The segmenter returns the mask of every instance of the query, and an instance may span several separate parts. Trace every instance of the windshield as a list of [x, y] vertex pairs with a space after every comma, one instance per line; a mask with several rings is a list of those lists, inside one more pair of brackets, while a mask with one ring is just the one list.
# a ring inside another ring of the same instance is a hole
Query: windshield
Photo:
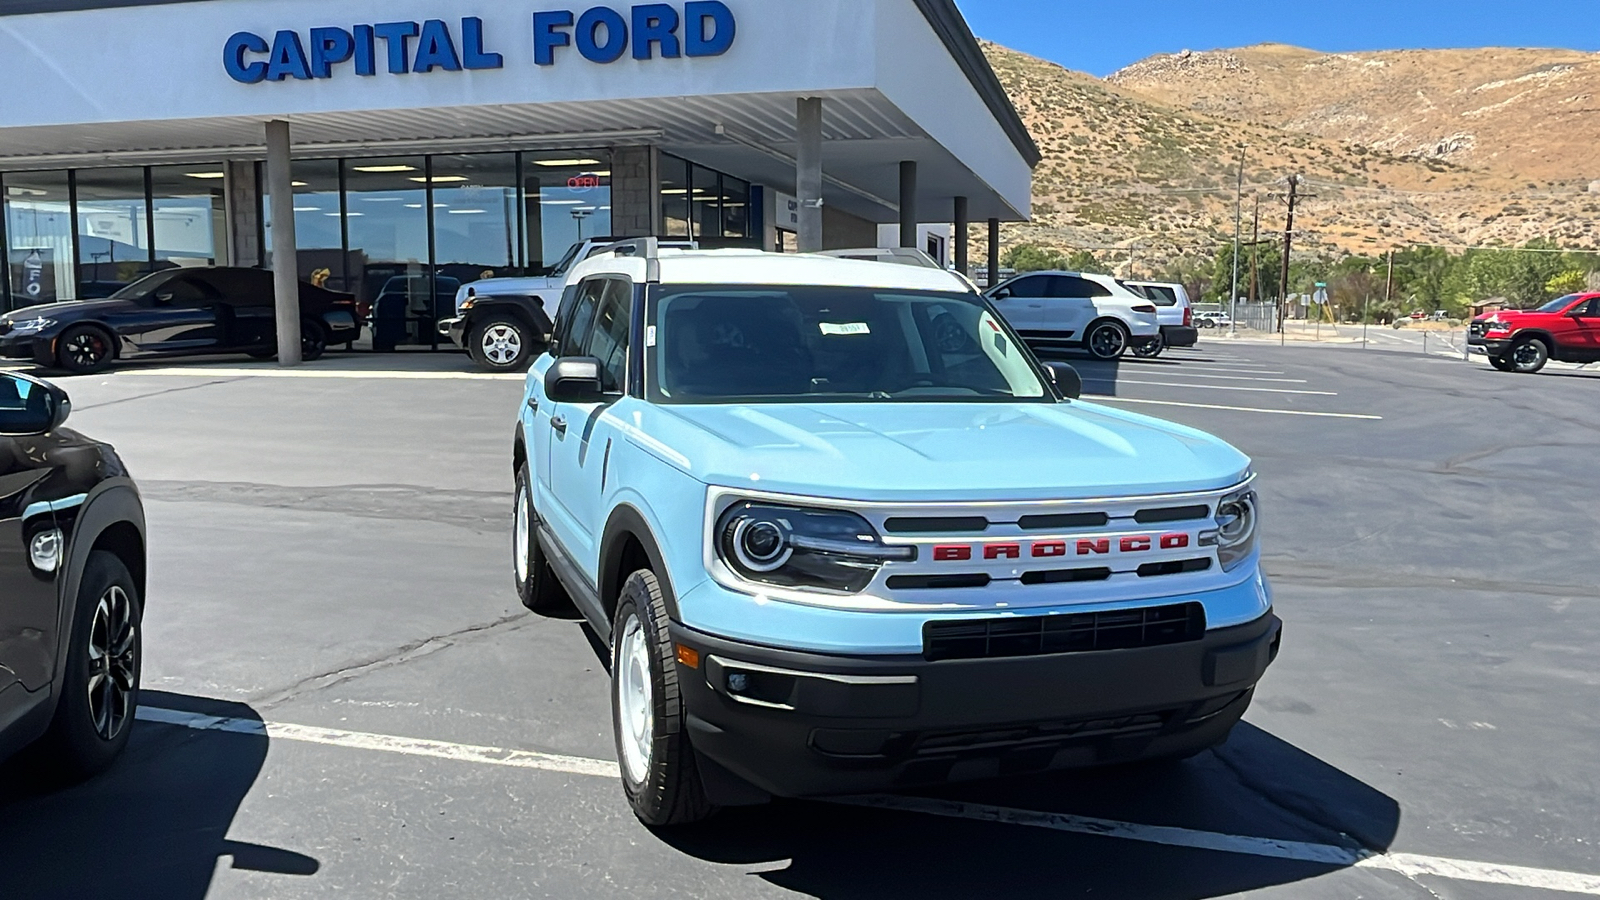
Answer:
[[563, 275], [572, 265], [580, 249], [586, 245], [582, 242], [578, 242], [570, 247], [566, 254], [549, 270], [548, 277], [557, 277]]
[[1564, 311], [1579, 300], [1580, 295], [1575, 294], [1565, 296], [1549, 302], [1543, 306], [1538, 308], [1537, 312], [1550, 313], [1559, 313]]
[[1054, 400], [1027, 352], [977, 295], [815, 286], [666, 286], [654, 288], [647, 339], [649, 390], [653, 401], [666, 403], [903, 401], [908, 402]]
[[139, 299], [148, 295], [164, 284], [180, 274], [181, 270], [175, 269], [170, 269], [165, 271], [152, 274], [135, 281], [112, 294], [108, 299], [127, 300]]

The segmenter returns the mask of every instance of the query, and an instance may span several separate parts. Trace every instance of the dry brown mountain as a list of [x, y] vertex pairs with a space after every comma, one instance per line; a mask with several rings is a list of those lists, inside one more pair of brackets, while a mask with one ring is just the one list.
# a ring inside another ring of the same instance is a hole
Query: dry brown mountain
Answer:
[[[1600, 147], [1600, 120], [1585, 112], [1587, 92], [1545, 87], [1591, 79], [1600, 90], [1600, 58], [1566, 51], [1428, 51], [1336, 56], [1282, 47], [1166, 56], [1144, 61], [1104, 81], [991, 43], [984, 49], [1045, 154], [1035, 176], [1035, 221], [1006, 230], [1005, 244], [1028, 242], [1073, 249], [1088, 248], [1121, 263], [1134, 253], [1142, 269], [1180, 256], [1210, 252], [1233, 232], [1234, 189], [1240, 144], [1246, 148], [1245, 231], [1259, 195], [1264, 233], [1283, 229], [1282, 180], [1293, 171], [1304, 175], [1309, 193], [1296, 228], [1308, 253], [1375, 253], [1412, 244], [1459, 245], [1512, 244], [1547, 237], [1571, 246], [1600, 247], [1595, 221], [1600, 215], [1600, 157], [1581, 146]], [[1592, 140], [1552, 132], [1577, 131], [1580, 123], [1597, 132]], [[1552, 134], [1518, 144], [1517, 131]], [[1419, 91], [1435, 108], [1424, 115]]]

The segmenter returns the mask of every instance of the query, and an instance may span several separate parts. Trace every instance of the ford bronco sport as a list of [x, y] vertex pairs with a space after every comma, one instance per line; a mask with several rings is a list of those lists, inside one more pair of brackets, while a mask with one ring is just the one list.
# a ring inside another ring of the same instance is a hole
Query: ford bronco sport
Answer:
[[655, 826], [696, 821], [719, 807], [788, 796], [841, 795], [1067, 767], [1190, 756], [1226, 740], [1279, 646], [1280, 626], [1259, 561], [1257, 503], [1250, 460], [1222, 441], [1188, 428], [1077, 400], [1081, 385], [1069, 365], [1042, 366], [986, 300], [954, 274], [925, 268], [801, 255], [660, 250], [649, 240], [587, 261], [574, 270], [550, 350], [532, 366], [514, 442], [516, 584], [525, 606], [544, 613], [576, 608], [610, 645], [614, 734], [625, 792], [640, 820]]

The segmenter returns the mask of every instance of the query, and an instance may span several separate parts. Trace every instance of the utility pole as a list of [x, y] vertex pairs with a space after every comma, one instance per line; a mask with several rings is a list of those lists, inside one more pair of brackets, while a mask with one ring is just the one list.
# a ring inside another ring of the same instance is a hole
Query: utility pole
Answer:
[[1252, 249], [1252, 259], [1250, 293], [1250, 302], [1254, 304], [1259, 302], [1259, 249], [1261, 244], [1259, 235], [1261, 198], [1258, 193], [1255, 199], [1255, 208], [1251, 243]]
[[1291, 253], [1294, 230], [1294, 218], [1300, 178], [1299, 174], [1291, 174], [1288, 179], [1289, 189], [1287, 195], [1288, 208], [1285, 229], [1278, 309], [1278, 328], [1281, 334], [1285, 329], [1286, 304], [1290, 280]]
[[1245, 146], [1241, 145], [1236, 194], [1236, 205], [1235, 228], [1232, 261], [1232, 281], [1229, 306], [1230, 336], [1237, 337], [1237, 301], [1239, 289], [1240, 249], [1242, 218], [1242, 189], [1246, 156]]
[[1388, 255], [1388, 270], [1386, 283], [1385, 298], [1386, 304], [1392, 300], [1394, 277], [1394, 261], [1395, 251], [1391, 249]]

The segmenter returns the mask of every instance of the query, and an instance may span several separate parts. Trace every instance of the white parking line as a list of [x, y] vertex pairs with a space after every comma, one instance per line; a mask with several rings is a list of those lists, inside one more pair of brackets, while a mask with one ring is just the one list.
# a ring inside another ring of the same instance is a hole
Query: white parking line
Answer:
[[1178, 371], [1182, 372], [1193, 371], [1224, 372], [1234, 374], [1265, 375], [1286, 375], [1286, 371], [1253, 366], [1217, 365], [1184, 363], [1179, 367], [1163, 367], [1149, 366], [1151, 371]]
[[121, 376], [141, 376], [223, 378], [257, 377], [262, 378], [436, 380], [524, 380], [526, 375], [514, 373], [379, 371], [312, 369], [237, 368], [196, 367], [184, 368], [121, 369], [106, 373]]
[[1332, 397], [1339, 395], [1335, 392], [1238, 386], [1227, 385], [1191, 384], [1167, 382], [1156, 382], [1132, 380], [1118, 378], [1115, 383], [1123, 385], [1157, 386], [1190, 389], [1202, 389], [1244, 392], [1267, 393]]
[[1306, 384], [1310, 382], [1306, 379], [1259, 377], [1235, 375], [1223, 375], [1205, 374], [1182, 371], [1173, 374], [1191, 378], [1217, 380], [1242, 381], [1272, 383]]
[[[1411, 877], [1428, 876], [1517, 887], [1600, 896], [1600, 877], [1580, 873], [1405, 854], [1382, 854], [1342, 846], [1234, 835], [1168, 826], [1155, 826], [1105, 819], [904, 796], [875, 796], [836, 800], [840, 804], [952, 818], [1049, 829], [1067, 833], [1332, 866], [1383, 869]], [[138, 720], [206, 731], [250, 735], [348, 748], [608, 778], [618, 777], [617, 763], [610, 761], [341, 730], [209, 716], [160, 708], [142, 707], [136, 712]]]
[[1380, 421], [1384, 420], [1382, 416], [1358, 414], [1254, 408], [1220, 405], [1137, 399], [1121, 397], [1089, 395], [1084, 398], [1090, 402], [1101, 403], [1115, 402], [1189, 408], [1295, 416]]

